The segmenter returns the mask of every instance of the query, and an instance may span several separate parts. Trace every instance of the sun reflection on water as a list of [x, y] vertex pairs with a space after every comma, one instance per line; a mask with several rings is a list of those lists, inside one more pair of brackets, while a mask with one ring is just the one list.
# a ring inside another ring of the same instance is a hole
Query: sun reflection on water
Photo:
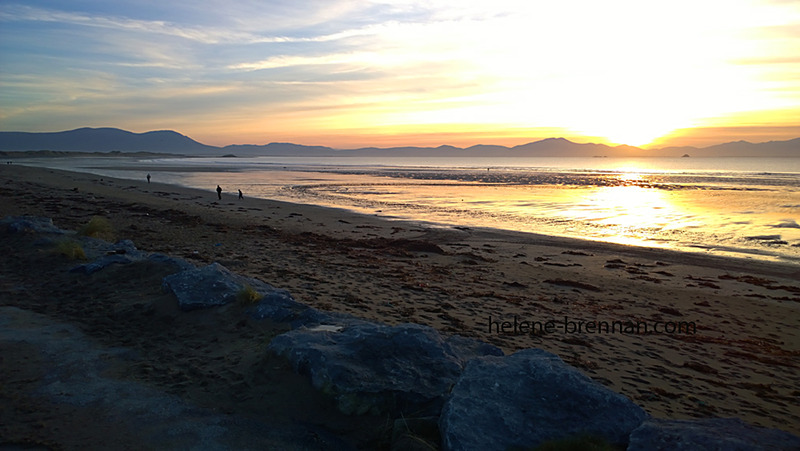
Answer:
[[[644, 240], [650, 240], [659, 232], [669, 229], [687, 226], [685, 221], [686, 215], [679, 206], [675, 205], [670, 198], [669, 193], [662, 190], [631, 185], [599, 188], [588, 193], [581, 203], [580, 216], [575, 218], [594, 223], [602, 227], [606, 240], [624, 244], [633, 244], [640, 243]], [[626, 180], [640, 180], [639, 174], [626, 174]]]
[[662, 190], [631, 185], [604, 187], [585, 190], [578, 190], [575, 194], [581, 197], [575, 199], [572, 207], [565, 212], [575, 219], [591, 221], [610, 226], [616, 226], [626, 228], [660, 228], [668, 226], [676, 217], [680, 216], [677, 206], [670, 201], [668, 193]]

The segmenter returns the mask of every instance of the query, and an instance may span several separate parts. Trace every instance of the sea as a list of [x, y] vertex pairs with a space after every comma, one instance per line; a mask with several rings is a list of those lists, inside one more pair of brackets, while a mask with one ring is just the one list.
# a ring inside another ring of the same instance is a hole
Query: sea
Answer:
[[207, 190], [212, 200], [218, 184], [233, 203], [240, 189], [245, 196], [340, 208], [394, 220], [412, 221], [436, 227], [481, 227], [684, 251], [800, 264], [800, 158], [391, 158], [331, 157], [98, 158], [32, 158], [18, 161], [24, 164], [72, 170], [141, 181], [150, 173], [153, 181]]

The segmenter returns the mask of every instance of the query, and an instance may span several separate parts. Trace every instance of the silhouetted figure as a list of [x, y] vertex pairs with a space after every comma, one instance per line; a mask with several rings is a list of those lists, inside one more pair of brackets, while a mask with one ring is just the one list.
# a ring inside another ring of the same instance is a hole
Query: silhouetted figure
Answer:
[[222, 188], [218, 185], [216, 189], [218, 196], [219, 200], [221, 200], [221, 198]]
[[243, 199], [243, 194], [240, 188], [238, 191], [238, 197], [240, 200]]
[[152, 176], [148, 173], [146, 177], [147, 178], [147, 182], [150, 183], [151, 177]]

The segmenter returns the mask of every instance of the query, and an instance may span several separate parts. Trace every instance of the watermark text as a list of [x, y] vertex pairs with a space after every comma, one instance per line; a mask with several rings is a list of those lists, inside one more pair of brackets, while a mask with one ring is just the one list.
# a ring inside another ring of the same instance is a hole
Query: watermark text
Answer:
[[509, 320], [496, 319], [489, 316], [488, 323], [488, 334], [521, 335], [540, 335], [556, 333], [569, 334], [614, 334], [637, 335], [653, 334], [692, 335], [696, 334], [696, 324], [692, 321], [640, 321], [622, 320], [606, 321], [590, 320], [592, 321], [572, 319], [566, 316], [562, 319], [530, 320], [514, 315], [513, 319]]

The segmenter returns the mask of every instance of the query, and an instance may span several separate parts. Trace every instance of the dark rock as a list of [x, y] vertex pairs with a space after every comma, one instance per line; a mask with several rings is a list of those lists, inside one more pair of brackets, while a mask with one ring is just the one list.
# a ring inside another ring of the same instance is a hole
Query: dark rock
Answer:
[[679, 451], [686, 450], [713, 451], [800, 450], [800, 437], [775, 429], [762, 428], [750, 425], [737, 418], [710, 418], [694, 420], [671, 420], [651, 419], [645, 422], [631, 434], [628, 451], [657, 451], [662, 450]]
[[163, 254], [157, 253], [152, 254], [148, 255], [147, 259], [153, 262], [162, 264], [171, 265], [175, 267], [177, 271], [182, 271], [191, 269], [195, 266], [183, 259], [168, 256]]
[[83, 248], [90, 257], [95, 259], [89, 263], [78, 265], [69, 271], [87, 274], [92, 274], [101, 270], [113, 264], [127, 264], [144, 260], [159, 261], [166, 263], [174, 264], [177, 270], [195, 268], [187, 262], [156, 254], [152, 255], [137, 249], [131, 240], [121, 240], [112, 244], [100, 239], [88, 237], [81, 237], [81, 243]]
[[51, 218], [31, 216], [9, 216], [1, 219], [0, 224], [4, 225], [7, 231], [11, 233], [36, 233], [65, 234], [64, 230], [60, 229], [54, 225]]
[[89, 275], [99, 271], [113, 264], [128, 264], [134, 261], [126, 255], [114, 254], [102, 257], [92, 262], [86, 264], [82, 264], [72, 268], [69, 272], [75, 272]]
[[361, 321], [355, 321], [346, 325], [327, 324], [293, 330], [274, 338], [268, 347], [271, 351], [288, 359], [297, 372], [310, 376], [313, 386], [336, 399], [340, 411], [346, 414], [357, 414], [389, 412], [406, 412], [438, 414], [450, 388], [457, 379], [467, 361], [477, 356], [502, 355], [502, 350], [478, 341], [456, 336], [445, 337], [431, 327], [414, 324], [391, 326]]
[[265, 297], [270, 297], [277, 292], [286, 297], [291, 298], [287, 291], [278, 290], [270, 285], [255, 279], [237, 275], [218, 263], [213, 263], [201, 268], [192, 268], [167, 276], [163, 280], [163, 288], [174, 293], [182, 310], [190, 310], [224, 305], [235, 301], [239, 293], [245, 286], [249, 286], [254, 290]]
[[359, 324], [371, 324], [371, 322], [346, 313], [336, 312], [330, 312], [322, 311], [309, 307], [301, 312], [299, 315], [291, 320], [292, 329], [296, 329], [301, 327], [312, 328], [319, 326], [341, 326], [341, 327]]
[[296, 302], [287, 291], [281, 290], [275, 290], [265, 295], [249, 312], [250, 316], [259, 320], [268, 318], [277, 322], [291, 322], [298, 319], [303, 312], [310, 309], [307, 305]]
[[143, 253], [137, 249], [134, 244], [131, 240], [125, 239], [117, 242], [112, 245], [109, 252], [117, 254], [138, 255]]
[[608, 389], [563, 362], [558, 356], [539, 349], [528, 349], [503, 357], [482, 357], [469, 362], [464, 372], [452, 390], [450, 398], [444, 406], [439, 422], [444, 450], [504, 450], [515, 447], [527, 449], [534, 448], [547, 441], [583, 435], [601, 438], [612, 444], [625, 446], [631, 431], [638, 427], [647, 416], [645, 411], [625, 397]]
[[401, 418], [394, 421], [392, 432], [391, 447], [391, 451], [428, 451], [438, 449], [439, 438], [438, 421], [438, 417], [424, 417], [422, 418]]

